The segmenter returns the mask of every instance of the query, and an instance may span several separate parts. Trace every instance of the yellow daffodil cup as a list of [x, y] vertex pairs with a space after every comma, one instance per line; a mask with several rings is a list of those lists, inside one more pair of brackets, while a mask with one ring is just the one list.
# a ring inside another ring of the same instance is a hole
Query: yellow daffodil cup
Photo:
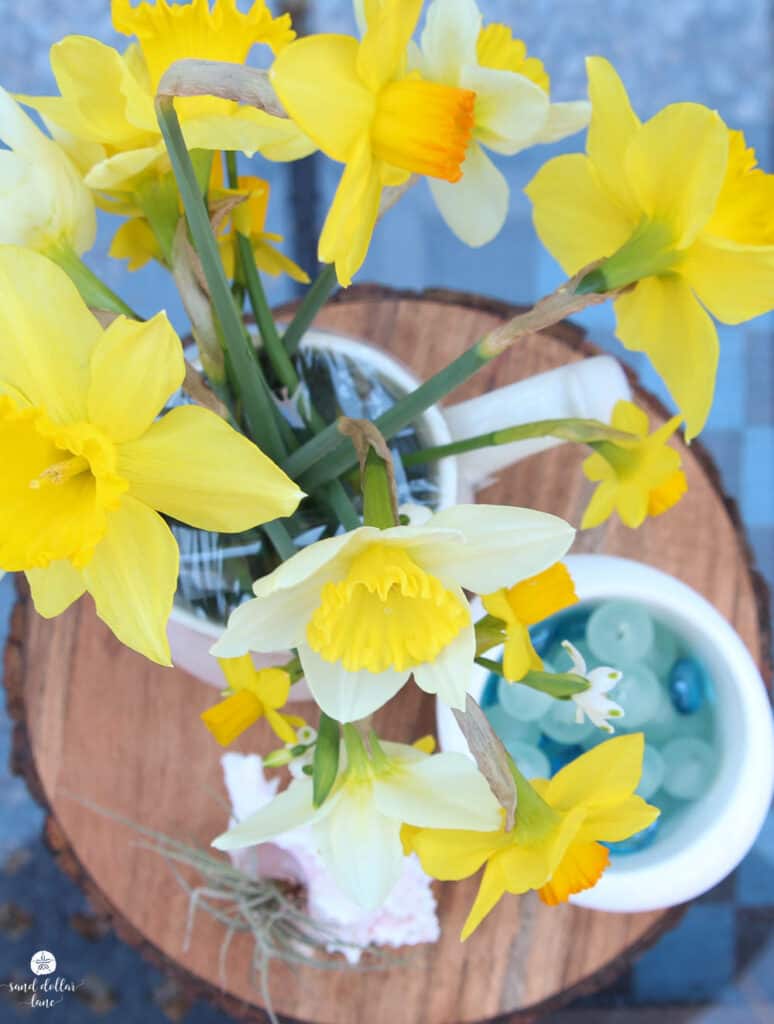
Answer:
[[[618, 361], [609, 356], [597, 356], [533, 376], [443, 409], [433, 406], [424, 412], [415, 425], [418, 441], [426, 447], [447, 445], [486, 431], [494, 432], [539, 419], [579, 417], [609, 422], [617, 401], [631, 398], [628, 380]], [[449, 457], [430, 465], [428, 473], [436, 496], [435, 509], [447, 508], [461, 501], [474, 501], [478, 489], [515, 462], [563, 443], [558, 437], [535, 437]], [[421, 381], [392, 355], [365, 342], [314, 329], [306, 334], [302, 348], [307, 352], [323, 353], [357, 366], [368, 377], [383, 384], [390, 393], [398, 396], [410, 394], [420, 386]], [[223, 681], [221, 670], [208, 651], [223, 632], [224, 621], [218, 618], [206, 619], [189, 611], [183, 602], [176, 603], [169, 621], [168, 634], [174, 664], [201, 680], [220, 688]], [[268, 667], [288, 661], [289, 652], [269, 655], [253, 655], [257, 667]], [[303, 682], [291, 690], [291, 702], [310, 698]]]
[[[663, 909], [695, 898], [714, 887], [737, 866], [752, 846], [768, 813], [774, 788], [774, 732], [768, 694], [756, 664], [739, 635], [705, 598], [677, 578], [642, 563], [610, 555], [570, 555], [563, 560], [571, 575], [581, 605], [609, 601], [629, 601], [640, 605], [657, 619], [667, 623], [702, 662], [713, 682], [716, 729], [713, 746], [716, 760], [712, 781], [701, 797], [672, 822], [669, 830], [658, 833], [650, 846], [611, 859], [611, 863], [594, 887], [569, 897], [571, 902], [589, 909], [625, 913]], [[437, 724], [440, 750], [467, 753], [467, 745], [449, 706], [437, 701]], [[490, 673], [475, 665], [469, 693], [480, 701]], [[625, 733], [625, 715], [616, 732]]]

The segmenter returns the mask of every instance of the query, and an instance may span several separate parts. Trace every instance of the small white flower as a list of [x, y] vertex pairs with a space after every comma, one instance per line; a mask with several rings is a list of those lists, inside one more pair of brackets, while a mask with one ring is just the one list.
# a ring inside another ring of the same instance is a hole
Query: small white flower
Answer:
[[608, 698], [607, 693], [622, 679], [622, 672], [604, 665], [587, 672], [585, 659], [573, 644], [565, 640], [561, 644], [572, 660], [571, 672], [584, 678], [590, 683], [590, 689], [581, 693], [573, 695], [572, 699], [576, 705], [576, 720], [578, 724], [584, 722], [584, 713], [595, 726], [608, 733], [616, 731], [607, 719], [623, 717], [624, 711], [621, 706]]

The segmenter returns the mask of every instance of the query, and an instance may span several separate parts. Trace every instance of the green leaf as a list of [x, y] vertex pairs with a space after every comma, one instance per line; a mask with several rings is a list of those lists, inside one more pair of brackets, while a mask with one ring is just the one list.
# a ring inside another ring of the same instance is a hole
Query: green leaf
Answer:
[[568, 699], [574, 695], [588, 691], [591, 684], [581, 676], [570, 673], [550, 673], [531, 671], [526, 674], [519, 682], [512, 685], [525, 685], [559, 699]]
[[319, 727], [312, 767], [313, 789], [313, 802], [315, 807], [321, 807], [334, 785], [338, 772], [340, 743], [339, 722], [321, 712]]

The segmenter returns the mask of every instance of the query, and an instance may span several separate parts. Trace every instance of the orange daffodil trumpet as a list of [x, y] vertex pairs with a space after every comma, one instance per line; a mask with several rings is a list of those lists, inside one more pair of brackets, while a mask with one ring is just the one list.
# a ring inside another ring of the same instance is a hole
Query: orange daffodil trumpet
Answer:
[[[154, 108], [155, 93], [163, 73], [177, 60], [194, 58], [243, 64], [255, 44], [265, 44], [277, 53], [294, 38], [289, 15], [273, 19], [264, 0], [256, 0], [247, 12], [241, 12], [233, 0], [202, 0], [179, 4], [156, 0], [133, 6], [129, 0], [112, 0], [113, 23], [117, 31], [138, 40], [123, 53], [85, 36], [69, 36], [52, 46], [51, 64], [61, 95], [57, 97], [24, 97], [22, 101], [38, 110], [86, 176], [88, 187], [109, 193], [134, 192], [143, 178], [168, 172], [169, 164]], [[189, 97], [176, 102], [186, 143], [190, 150], [236, 150], [251, 155], [258, 151], [271, 160], [293, 160], [311, 153], [313, 146], [291, 121], [221, 99], [209, 97]]]
[[182, 385], [185, 369], [181, 344], [163, 313], [144, 324], [120, 316], [104, 331], [63, 271], [41, 255], [15, 247], [0, 247], [0, 448], [5, 492], [0, 507], [0, 567], [6, 571], [26, 571], [37, 610], [46, 617], [57, 616], [85, 592], [92, 594], [99, 615], [123, 643], [162, 664], [171, 664], [165, 629], [177, 581], [178, 548], [160, 512], [205, 530], [237, 532], [294, 511], [303, 493], [259, 449], [214, 414], [200, 407], [182, 406], [157, 419], [168, 400]]
[[774, 220], [770, 214], [774, 192], [774, 177], [759, 170], [741, 132], [730, 131], [715, 112], [692, 102], [670, 105], [643, 124], [633, 111], [623, 85], [613, 68], [601, 57], [587, 60], [592, 113], [586, 154], [563, 155], [544, 165], [527, 188], [539, 237], [570, 275], [596, 260], [606, 260], [585, 284], [589, 290], [625, 289], [615, 300], [618, 336], [628, 349], [647, 352], [683, 414], [689, 439], [703, 428], [712, 402], [718, 357], [718, 336], [709, 312], [723, 322], [737, 324], [774, 309]]
[[279, 54], [270, 71], [271, 81], [286, 110], [303, 131], [331, 158], [346, 165], [319, 241], [319, 259], [335, 265], [340, 284], [347, 286], [365, 259], [377, 219], [383, 188], [405, 184], [414, 173], [453, 182], [459, 180], [474, 127], [475, 93], [470, 89], [432, 82], [408, 67], [407, 50], [422, 8], [422, 0], [374, 0], [365, 5], [365, 31], [362, 41], [342, 35], [317, 35], [298, 40]]
[[325, 802], [316, 809], [313, 803], [313, 779], [301, 774], [267, 806], [214, 840], [213, 845], [220, 850], [234, 850], [262, 843], [300, 826], [311, 825], [323, 859], [341, 889], [364, 909], [374, 910], [384, 902], [400, 876], [403, 865], [401, 827], [404, 822], [420, 827], [483, 830], [471, 833], [484, 836], [499, 825], [499, 807], [486, 782], [468, 757], [455, 753], [429, 755], [415, 746], [380, 741], [371, 733], [368, 751], [354, 726], [345, 726], [346, 762]]
[[81, 254], [92, 248], [97, 228], [94, 202], [91, 192], [84, 184], [79, 170], [57, 143], [48, 138], [23, 111], [5, 90], [0, 87], [0, 142], [8, 146], [8, 150], [0, 150], [0, 245], [17, 245], [47, 253], [63, 248]]
[[659, 811], [634, 793], [641, 777], [644, 738], [641, 733], [609, 739], [568, 764], [549, 781], [538, 779], [528, 782], [514, 770], [518, 794], [516, 825], [510, 832], [505, 831], [503, 812], [499, 829], [491, 832], [404, 828], [402, 835], [406, 852], [416, 852], [426, 872], [439, 880], [459, 880], [470, 876], [485, 866], [478, 894], [461, 933], [465, 941], [506, 893], [519, 894], [536, 889], [542, 900], [552, 906], [596, 884], [609, 863], [609, 852], [602, 843], [621, 841], [648, 827], [659, 816]]
[[225, 632], [211, 651], [219, 657], [237, 657], [249, 651], [266, 652], [296, 648], [309, 686], [321, 709], [340, 722], [354, 722], [374, 712], [393, 696], [412, 675], [420, 689], [436, 694], [453, 707], [463, 708], [475, 657], [475, 631], [463, 589], [483, 595], [543, 570], [567, 553], [575, 532], [564, 520], [541, 512], [510, 507], [461, 505], [438, 512], [420, 526], [399, 526], [383, 530], [368, 526], [310, 545], [254, 585], [255, 598], [233, 612]]
[[473, 137], [467, 149], [460, 179], [456, 184], [435, 176], [427, 179], [438, 209], [453, 232], [465, 243], [476, 248], [492, 240], [504, 226], [509, 206], [510, 190], [504, 175], [496, 168], [485, 149], [510, 157], [531, 145], [559, 140], [584, 128], [590, 116], [589, 102], [550, 103], [549, 95], [550, 81], [540, 60], [528, 57], [524, 42], [513, 38], [510, 28], [497, 23], [482, 27], [482, 18], [475, 0], [434, 0], [428, 8], [425, 27], [421, 37], [421, 50], [412, 61], [426, 80], [472, 91], [476, 94]]
[[593, 447], [597, 450], [584, 461], [583, 470], [586, 478], [598, 484], [582, 519], [582, 528], [587, 529], [604, 523], [615, 509], [624, 524], [632, 528], [638, 528], [647, 517], [660, 515], [674, 506], [686, 492], [687, 484], [679, 452], [667, 444], [683, 418], [675, 416], [649, 435], [648, 415], [630, 401], [619, 401], [613, 410], [612, 427], [634, 435], [638, 440], [595, 443]]

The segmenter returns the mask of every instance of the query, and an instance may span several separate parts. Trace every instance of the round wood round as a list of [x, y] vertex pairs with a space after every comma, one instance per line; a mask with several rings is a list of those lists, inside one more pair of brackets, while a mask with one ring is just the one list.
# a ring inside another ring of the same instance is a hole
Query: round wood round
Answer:
[[[53, 622], [38, 618], [22, 593], [5, 656], [11, 712], [17, 720], [16, 761], [49, 811], [48, 836], [66, 870], [76, 877], [123, 937], [166, 967], [178, 970], [189, 993], [215, 998], [236, 1017], [263, 1019], [260, 995], [249, 967], [250, 943], [239, 935], [230, 946], [225, 979], [219, 974], [220, 925], [198, 914], [188, 950], [183, 949], [189, 900], [160, 856], [139, 847], [132, 829], [85, 806], [84, 800], [151, 829], [206, 847], [227, 823], [218, 747], [202, 727], [198, 714], [213, 703], [214, 691], [180, 671], [161, 669], [121, 646], [97, 619], [87, 598]], [[595, 913], [570, 906], [547, 908], [533, 895], [505, 898], [469, 941], [460, 945], [459, 931], [476, 892], [477, 879], [437, 887], [442, 934], [439, 943], [410, 950], [399, 968], [383, 972], [322, 971], [274, 963], [270, 973], [275, 1010], [295, 1020], [329, 1024], [458, 1024], [491, 1020], [527, 1020], [607, 982], [679, 918], [680, 910], [632, 915]], [[710, 460], [696, 444], [683, 452], [689, 484], [688, 496], [675, 509], [634, 532], [615, 522], [579, 535], [575, 549], [634, 557], [674, 574], [704, 594], [733, 623], [760, 664], [767, 646], [764, 588], [756, 578], [734, 510], [724, 499]], [[321, 313], [316, 325], [382, 346], [424, 378], [513, 311], [502, 304], [454, 293], [402, 294], [361, 286], [344, 293]], [[579, 470], [584, 450], [566, 445], [515, 466], [480, 496], [482, 501], [522, 504], [558, 514], [578, 524], [591, 490]], [[455, 398], [476, 394], [581, 357], [591, 351], [579, 329], [563, 323], [548, 334], [530, 337], [480, 373]], [[433, 701], [410, 684], [377, 718], [380, 735], [410, 741], [434, 729]], [[271, 738], [261, 725], [248, 732], [235, 748], [244, 751], [267, 749]], [[639, 394], [659, 422], [664, 413], [652, 398]]]

